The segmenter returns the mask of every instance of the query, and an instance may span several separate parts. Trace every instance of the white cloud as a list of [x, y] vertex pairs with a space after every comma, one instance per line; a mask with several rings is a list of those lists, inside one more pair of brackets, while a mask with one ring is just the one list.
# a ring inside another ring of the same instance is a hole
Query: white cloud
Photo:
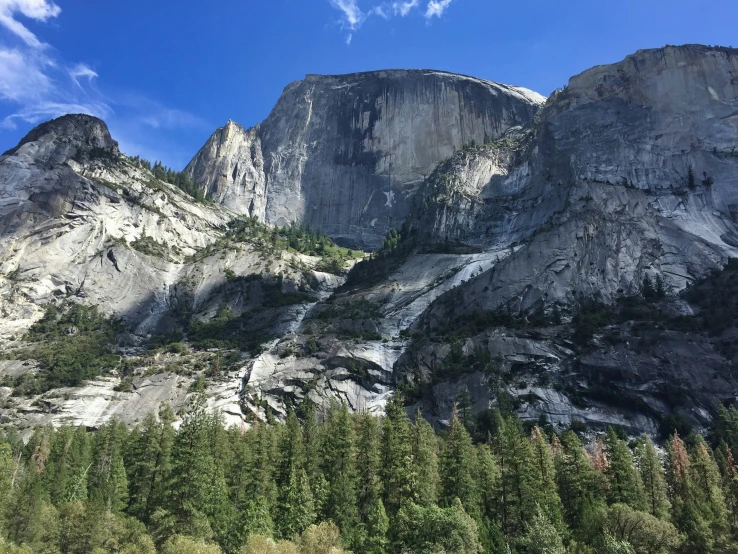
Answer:
[[425, 19], [430, 19], [435, 16], [440, 18], [444, 12], [448, 7], [451, 4], [452, 0], [430, 0], [427, 6], [427, 9], [425, 15]]
[[0, 124], [0, 128], [16, 129], [18, 120], [34, 125], [70, 113], [84, 113], [104, 119], [108, 117], [112, 112], [109, 106], [103, 103], [97, 103], [91, 102], [80, 104], [65, 102], [42, 101], [37, 103], [24, 106], [14, 113], [5, 117]]
[[85, 76], [90, 84], [94, 78], [98, 77], [98, 74], [93, 70], [84, 64], [81, 63], [68, 70], [68, 73], [70, 77], [78, 87], [82, 87], [78, 79]]
[[53, 84], [45, 72], [43, 61], [16, 49], [0, 49], [0, 99], [16, 102], [22, 102], [28, 99], [38, 99], [49, 93], [53, 88]]
[[20, 38], [29, 46], [33, 48], [40, 48], [46, 46], [35, 35], [14, 17], [15, 14], [19, 14], [33, 20], [44, 21], [58, 16], [61, 10], [54, 2], [45, 0], [0, 0], [0, 25], [1, 25]]
[[[52, 46], [44, 42], [15, 18], [23, 17], [42, 22], [57, 17], [62, 10], [51, 0], [0, 0], [0, 130], [32, 125], [69, 113], [84, 113], [104, 119], [114, 131], [114, 136], [126, 152], [125, 144], [136, 148], [127, 153], [141, 154], [151, 159], [162, 159], [179, 165], [185, 158], [185, 153], [177, 151], [176, 140], [164, 147], [166, 133], [187, 128], [208, 128], [207, 124], [200, 118], [183, 110], [173, 109], [140, 94], [124, 94], [117, 92], [107, 97], [96, 88], [98, 72], [86, 63], [67, 63]], [[144, 147], [138, 143], [142, 139], [156, 146]]]
[[408, 15], [410, 11], [417, 7], [421, 0], [408, 0], [410, 1], [398, 2], [394, 2], [392, 5], [395, 14], [404, 17]]
[[68, 113], [86, 113], [103, 118], [111, 115], [113, 111], [106, 99], [90, 86], [97, 74], [84, 64], [78, 64], [70, 68], [66, 67], [64, 63], [55, 61], [48, 55], [46, 49], [42, 50], [31, 48], [5, 48], [0, 46], [0, 100], [9, 113], [0, 122], [0, 128], [16, 128], [19, 122], [34, 124]]
[[331, 5], [342, 12], [343, 17], [341, 22], [344, 27], [352, 31], [357, 30], [362, 24], [367, 17], [357, 4], [357, 0], [330, 0]]
[[[371, 17], [377, 16], [387, 21], [395, 16], [405, 17], [420, 6], [421, 0], [410, 0], [382, 1], [374, 0], [374, 5], [363, 9], [359, 6], [359, 0], [329, 0], [330, 5], [341, 12], [340, 26], [347, 32], [346, 44], [351, 44], [354, 35], [361, 27], [365, 21]], [[433, 17], [441, 17], [453, 0], [429, 0], [424, 16], [428, 21]]]
[[165, 129], [188, 128], [202, 126], [206, 123], [198, 117], [185, 111], [174, 109], [169, 109], [162, 106], [158, 109], [140, 117], [139, 120], [145, 125], [157, 129], [161, 128]]
[[381, 5], [373, 7], [369, 12], [368, 15], [376, 15], [382, 18], [383, 19], [388, 20], [390, 16], [389, 15], [386, 10], [385, 6]]

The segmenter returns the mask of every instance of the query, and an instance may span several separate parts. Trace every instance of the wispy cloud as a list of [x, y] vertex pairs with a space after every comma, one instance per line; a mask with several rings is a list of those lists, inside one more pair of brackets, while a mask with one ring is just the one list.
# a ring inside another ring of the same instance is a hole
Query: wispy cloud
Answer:
[[[35, 124], [69, 113], [84, 113], [104, 119], [115, 130], [121, 130], [126, 136], [115, 136], [123, 144], [138, 145], [137, 136], [147, 137], [154, 131], [200, 128], [207, 125], [202, 119], [185, 111], [171, 108], [140, 94], [104, 94], [97, 88], [98, 70], [85, 63], [67, 63], [53, 47], [40, 39], [21, 22], [21, 18], [45, 22], [58, 16], [62, 10], [51, 0], [0, 0], [0, 115], [0, 133], [4, 129], [15, 129], [22, 125]], [[154, 152], [150, 148], [133, 152], [151, 156]]]
[[[405, 17], [416, 11], [420, 6], [422, 0], [410, 0], [374, 2], [374, 4], [363, 9], [359, 6], [359, 0], [329, 0], [331, 6], [340, 11], [341, 15], [339, 22], [342, 28], [347, 32], [346, 43], [350, 44], [354, 35], [369, 18], [376, 16], [387, 21], [395, 16]], [[434, 17], [440, 18], [453, 0], [429, 0], [426, 6], [424, 17], [428, 21]]]
[[86, 78], [88, 84], [91, 84], [98, 75], [96, 72], [84, 64], [80, 63], [68, 70], [69, 76], [78, 87], [82, 88], [82, 84], [80, 84], [79, 79], [82, 78]]
[[451, 4], [452, 0], [432, 0], [427, 4], [427, 9], [425, 15], [426, 19], [430, 19], [435, 16], [440, 18], [444, 12], [448, 7]]
[[414, 8], [418, 7], [420, 0], [409, 0], [411, 1], [397, 2], [393, 2], [392, 7], [395, 14], [404, 17], [408, 15]]
[[20, 22], [15, 17], [16, 13], [33, 20], [44, 21], [58, 16], [61, 10], [54, 2], [46, 0], [0, 0], [0, 24], [22, 40], [29, 46], [33, 48], [40, 48], [45, 46], [37, 37]]
[[38, 100], [50, 92], [54, 88], [51, 79], [47, 76], [45, 71], [48, 65], [43, 59], [34, 58], [17, 49], [0, 49], [0, 99], [16, 102], [24, 102], [30, 99]]
[[355, 30], [362, 24], [366, 16], [358, 6], [356, 0], [330, 0], [332, 6], [343, 13], [343, 22], [348, 29]]
[[343, 28], [348, 30], [346, 41], [347, 45], [351, 43], [353, 37], [353, 33], [361, 27], [367, 16], [358, 6], [357, 0], [329, 0], [332, 6], [340, 11], [342, 15], [340, 22]]

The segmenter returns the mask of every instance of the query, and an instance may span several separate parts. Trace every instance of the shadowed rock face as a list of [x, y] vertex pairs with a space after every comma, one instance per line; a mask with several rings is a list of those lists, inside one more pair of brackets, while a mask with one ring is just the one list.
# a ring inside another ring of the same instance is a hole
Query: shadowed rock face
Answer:
[[186, 168], [192, 177], [204, 187], [209, 196], [240, 213], [256, 216], [270, 224], [283, 226], [295, 221], [321, 229], [334, 238], [361, 248], [377, 249], [389, 228], [399, 227], [410, 211], [415, 190], [439, 162], [470, 141], [480, 144], [502, 135], [509, 127], [529, 123], [545, 98], [525, 89], [437, 71], [407, 71], [395, 70], [336, 76], [312, 76], [288, 86], [269, 117], [260, 126], [247, 130], [232, 122], [217, 130]]

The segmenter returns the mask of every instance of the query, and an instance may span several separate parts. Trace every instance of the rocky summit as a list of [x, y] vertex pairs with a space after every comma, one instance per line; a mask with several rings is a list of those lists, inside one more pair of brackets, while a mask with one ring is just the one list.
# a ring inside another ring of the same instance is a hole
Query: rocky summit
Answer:
[[310, 76], [287, 87], [266, 121], [248, 130], [231, 120], [215, 132], [181, 173], [120, 152], [103, 121], [86, 115], [68, 115], [40, 125], [0, 158], [0, 395], [2, 422], [25, 427], [69, 422], [95, 428], [114, 416], [131, 425], [168, 402], [179, 412], [198, 394], [240, 426], [284, 416], [306, 398], [323, 405], [337, 398], [356, 411], [381, 412], [392, 391], [402, 391], [409, 411], [418, 408], [437, 426], [447, 425], [452, 406], [480, 415], [498, 406], [516, 411], [523, 419], [549, 422], [564, 429], [576, 421], [597, 429], [612, 424], [654, 436], [676, 426], [707, 427], [720, 404], [737, 400], [738, 345], [738, 49], [689, 45], [639, 51], [618, 63], [588, 69], [547, 98], [526, 89], [438, 71], [393, 70], [337, 76]]

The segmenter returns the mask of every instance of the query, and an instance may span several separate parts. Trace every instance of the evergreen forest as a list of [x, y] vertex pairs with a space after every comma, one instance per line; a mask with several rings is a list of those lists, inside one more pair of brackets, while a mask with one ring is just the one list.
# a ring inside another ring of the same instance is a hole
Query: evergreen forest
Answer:
[[226, 427], [221, 415], [205, 410], [201, 399], [177, 422], [168, 404], [131, 430], [114, 419], [93, 432], [82, 427], [37, 428], [25, 443], [13, 427], [6, 430], [0, 443], [0, 554], [166, 553], [297, 554], [386, 553], [429, 554], [610, 554], [723, 553], [738, 552], [738, 466], [732, 453], [738, 446], [738, 410], [721, 407], [715, 425], [706, 438], [696, 434], [682, 437], [675, 431], [661, 448], [645, 436], [632, 440], [618, 427], [585, 439], [572, 429], [558, 435], [550, 425], [523, 424], [516, 416], [489, 411], [468, 422], [454, 411], [446, 429], [436, 432], [419, 413], [409, 418], [398, 393], [388, 404], [385, 417], [350, 413], [345, 404], [318, 409], [308, 401], [289, 413], [284, 423], [256, 424], [250, 428]]

